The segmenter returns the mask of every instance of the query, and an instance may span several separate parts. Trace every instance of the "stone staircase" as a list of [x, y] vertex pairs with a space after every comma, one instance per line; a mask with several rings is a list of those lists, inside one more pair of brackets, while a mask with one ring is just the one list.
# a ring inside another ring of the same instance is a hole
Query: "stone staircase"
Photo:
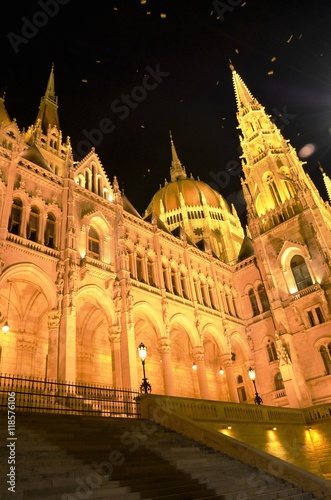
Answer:
[[306, 500], [325, 497], [317, 496], [229, 457], [206, 446], [148, 420], [131, 418], [113, 418], [17, 412], [16, 417], [15, 466], [15, 494], [7, 489], [6, 478], [10, 468], [7, 462], [9, 456], [7, 422], [7, 413], [0, 413], [0, 500], [136, 500], [140, 499], [167, 500], [213, 499], [228, 500], [271, 500], [275, 499]]

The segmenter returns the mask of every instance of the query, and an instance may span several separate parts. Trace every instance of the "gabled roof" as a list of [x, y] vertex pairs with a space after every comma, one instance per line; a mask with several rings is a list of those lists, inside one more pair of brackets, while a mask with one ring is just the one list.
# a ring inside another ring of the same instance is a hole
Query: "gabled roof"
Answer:
[[253, 246], [252, 241], [248, 236], [245, 236], [243, 241], [241, 247], [238, 257], [238, 262], [245, 260], [245, 259], [254, 255], [254, 250]]
[[21, 153], [21, 157], [45, 169], [49, 171], [52, 171], [47, 161], [43, 156], [36, 145], [33, 144]]
[[[154, 213], [154, 216], [156, 219], [157, 228], [162, 230], [169, 234], [172, 234], [170, 230], [167, 227], [162, 221], [157, 214]], [[148, 222], [152, 223], [153, 218], [153, 214], [151, 213], [146, 217], [144, 217], [144, 220]]]
[[123, 193], [121, 197], [122, 198], [123, 208], [125, 211], [139, 218], [143, 218], [141, 216], [128, 199]]

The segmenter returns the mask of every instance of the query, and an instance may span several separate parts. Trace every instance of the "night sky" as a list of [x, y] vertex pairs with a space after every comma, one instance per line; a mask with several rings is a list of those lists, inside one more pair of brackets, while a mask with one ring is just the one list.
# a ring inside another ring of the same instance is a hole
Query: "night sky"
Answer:
[[59, 118], [64, 137], [70, 136], [76, 161], [93, 145], [111, 181], [115, 174], [126, 195], [139, 213], [143, 214], [153, 195], [169, 176], [171, 160], [169, 134], [171, 129], [178, 155], [187, 171], [220, 191], [225, 198], [236, 205], [239, 214], [243, 220], [245, 211], [240, 192], [239, 145], [235, 102], [229, 65], [230, 59], [254, 95], [282, 129], [283, 135], [299, 151], [309, 143], [306, 169], [326, 199], [318, 165], [319, 161], [331, 176], [331, 3], [326, 0], [246, 0], [207, 1], [203, 0], [118, 0], [83, 2], [76, 0], [41, 0], [25, 2], [11, 2], [2, 13], [0, 93], [6, 92], [6, 107], [11, 118], [16, 118], [20, 129], [33, 123], [37, 115], [40, 99], [44, 94], [52, 63], [55, 69], [55, 88], [59, 101]]

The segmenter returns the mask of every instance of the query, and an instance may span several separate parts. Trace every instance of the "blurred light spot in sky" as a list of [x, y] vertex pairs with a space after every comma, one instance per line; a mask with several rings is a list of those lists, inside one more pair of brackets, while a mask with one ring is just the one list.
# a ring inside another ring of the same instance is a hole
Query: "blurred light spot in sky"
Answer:
[[314, 144], [308, 143], [310, 144], [307, 144], [300, 149], [298, 154], [300, 158], [307, 158], [309, 157], [315, 152], [316, 148]]

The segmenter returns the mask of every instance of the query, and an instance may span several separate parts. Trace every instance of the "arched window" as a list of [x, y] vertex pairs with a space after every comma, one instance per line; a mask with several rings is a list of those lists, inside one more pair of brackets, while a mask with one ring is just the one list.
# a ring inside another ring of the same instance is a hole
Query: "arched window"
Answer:
[[22, 212], [23, 208], [22, 201], [18, 198], [14, 198], [11, 213], [9, 220], [8, 229], [9, 232], [16, 235], [20, 235], [21, 230]]
[[217, 310], [217, 302], [215, 288], [211, 285], [208, 286], [208, 290], [211, 306], [213, 309]]
[[245, 388], [243, 384], [243, 379], [242, 375], [238, 375], [237, 378], [237, 391], [240, 403], [241, 402], [246, 402], [247, 400], [247, 398]]
[[330, 357], [331, 351], [331, 342], [328, 346], [328, 350], [323, 344], [320, 348], [320, 353], [325, 367], [326, 373], [327, 375], [331, 374], [331, 361]]
[[99, 236], [96, 230], [92, 227], [89, 228], [88, 239], [88, 250], [87, 255], [95, 259], [100, 259], [100, 243]]
[[90, 173], [87, 169], [85, 172], [85, 188], [90, 190], [91, 189], [90, 182]]
[[169, 279], [169, 274], [168, 265], [167, 267], [166, 263], [162, 263], [162, 269], [164, 284], [166, 291], [168, 292], [172, 291], [170, 290]]
[[273, 200], [275, 204], [275, 206], [278, 206], [281, 202], [281, 198], [278, 189], [274, 180], [272, 176], [270, 174], [266, 179], [266, 181], [269, 187], [269, 191]]
[[257, 301], [253, 288], [251, 288], [248, 293], [249, 299], [251, 304], [253, 315], [254, 316], [259, 315], [259, 310]]
[[147, 263], [148, 277], [148, 281], [150, 285], [156, 287], [154, 276], [154, 272], [155, 268], [154, 263], [152, 260], [148, 259]]
[[267, 349], [268, 357], [270, 362], [276, 361], [278, 359], [277, 352], [275, 345], [275, 343], [269, 339], [267, 345]]
[[45, 245], [50, 248], [55, 248], [55, 234], [56, 220], [53, 214], [52, 213], [48, 213], [46, 222], [45, 233]]
[[102, 196], [102, 178], [100, 177], [97, 178], [98, 194], [100, 196]]
[[144, 277], [143, 266], [143, 257], [138, 254], [137, 253], [136, 260], [137, 278], [138, 281], [145, 283]]
[[200, 286], [200, 281], [198, 277], [194, 277], [193, 280], [196, 297], [197, 300], [201, 305], [202, 303], [201, 291]]
[[200, 283], [201, 294], [203, 303], [205, 306], [210, 307], [210, 305], [209, 300], [210, 300], [209, 296], [207, 283], [201, 280]]
[[127, 255], [129, 268], [130, 274], [130, 278], [134, 279], [134, 256], [133, 252], [129, 249], [127, 249]]
[[40, 214], [39, 210], [36, 206], [32, 206], [30, 212], [29, 220], [27, 230], [27, 238], [32, 241], [37, 242], [38, 240], [39, 226], [40, 218]]
[[270, 307], [268, 299], [264, 286], [261, 284], [260, 284], [257, 289], [261, 304], [263, 313], [264, 312], [267, 311], [271, 308]]
[[279, 371], [275, 376], [274, 378], [275, 388], [277, 391], [285, 388], [281, 373]]
[[179, 288], [178, 274], [177, 273], [175, 269], [171, 269], [171, 274], [172, 290], [175, 295], [180, 296], [181, 294]]
[[292, 259], [290, 265], [293, 274], [298, 290], [304, 289], [312, 285], [312, 280], [309, 273], [307, 266], [303, 257], [299, 255], [295, 255]]
[[189, 299], [188, 284], [187, 276], [182, 272], [180, 273], [181, 289], [182, 289], [184, 298]]

